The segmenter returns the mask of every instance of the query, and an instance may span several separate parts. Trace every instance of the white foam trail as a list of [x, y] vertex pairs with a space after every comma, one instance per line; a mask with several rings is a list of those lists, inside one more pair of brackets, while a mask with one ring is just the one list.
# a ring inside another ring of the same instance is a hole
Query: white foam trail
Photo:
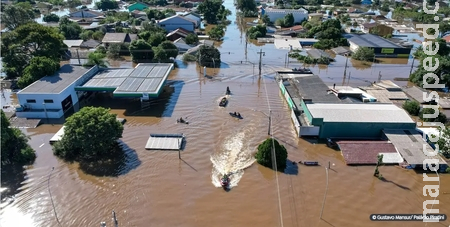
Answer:
[[246, 133], [242, 132], [235, 135], [228, 139], [224, 146], [222, 150], [215, 154], [211, 155], [210, 159], [213, 164], [213, 167], [211, 176], [213, 185], [217, 187], [221, 187], [220, 179], [224, 174], [232, 172], [232, 175], [230, 177], [230, 188], [237, 186], [244, 173], [244, 169], [250, 167], [255, 161], [255, 160], [251, 153], [246, 144], [243, 143], [245, 135]]

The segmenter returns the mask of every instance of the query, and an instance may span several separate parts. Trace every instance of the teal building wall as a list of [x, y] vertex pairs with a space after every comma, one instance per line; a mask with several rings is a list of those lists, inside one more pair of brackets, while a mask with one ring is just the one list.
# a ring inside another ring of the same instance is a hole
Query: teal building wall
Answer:
[[[320, 132], [319, 137], [322, 138], [340, 138], [338, 137], [345, 138], [345, 137], [352, 138], [378, 138], [382, 136], [382, 129], [416, 129], [416, 123], [392, 123], [384, 122], [386, 123], [368, 122], [323, 122], [322, 124], [313, 124], [316, 126], [320, 126]], [[316, 118], [312, 120], [315, 123]], [[324, 119], [317, 119], [319, 121]]]

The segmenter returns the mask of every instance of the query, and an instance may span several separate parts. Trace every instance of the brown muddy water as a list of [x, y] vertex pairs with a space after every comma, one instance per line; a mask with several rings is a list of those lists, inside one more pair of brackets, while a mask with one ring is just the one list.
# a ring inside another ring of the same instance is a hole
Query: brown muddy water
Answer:
[[[202, 72], [195, 64], [184, 65], [173, 71], [169, 78], [171, 86], [152, 106], [140, 109], [139, 103], [131, 100], [113, 100], [104, 95], [98, 95], [91, 105], [111, 107], [114, 114], [127, 119], [122, 140], [126, 153], [124, 161], [114, 166], [85, 169], [76, 164], [64, 163], [53, 156], [48, 140], [60, 129], [61, 125], [42, 125], [35, 129], [25, 130], [32, 137], [30, 142], [38, 156], [36, 162], [23, 172], [20, 168], [2, 169], [2, 187], [6, 189], [6, 195], [16, 194], [13, 203], [2, 202], [0, 226], [98, 226], [102, 220], [112, 227], [111, 211], [116, 210], [119, 226], [280, 226], [280, 216], [284, 226], [397, 226], [405, 224], [412, 226], [427, 226], [422, 222], [371, 222], [369, 216], [373, 213], [422, 213], [422, 204], [427, 198], [422, 195], [423, 182], [421, 174], [391, 166], [384, 166], [379, 169], [388, 182], [381, 181], [373, 177], [374, 166], [349, 167], [345, 165], [341, 154], [322, 145], [296, 138], [291, 122], [288, 108], [281, 96], [273, 75], [273, 70], [283, 67], [286, 51], [276, 50], [273, 45], [256, 46], [248, 44], [246, 57], [245, 40], [232, 16], [233, 23], [228, 27], [225, 40], [220, 45], [221, 52], [231, 52], [222, 55], [223, 63], [221, 69], [208, 69], [208, 77], [203, 77]], [[252, 157], [258, 144], [267, 138], [269, 108], [272, 110], [273, 135], [288, 149], [290, 161], [317, 160], [325, 165], [321, 167], [310, 167], [290, 165], [285, 173], [278, 173], [278, 183], [274, 172], [255, 163]], [[177, 152], [167, 151], [146, 151], [144, 147], [150, 133], [185, 133], [187, 142], [179, 160]], [[378, 65], [371, 76], [371, 69], [348, 68], [355, 77], [372, 81], [377, 79], [379, 70], [384, 71], [383, 78], [408, 76], [410, 66], [398, 64]], [[439, 205], [440, 213], [450, 214], [450, 175], [441, 175]], [[329, 85], [342, 80], [343, 61], [322, 69], [313, 68]], [[227, 193], [218, 186], [218, 174], [229, 171], [236, 172], [232, 177], [233, 188]], [[332, 168], [329, 172], [329, 184], [322, 220], [319, 219], [326, 186], [326, 172], [324, 167], [328, 161], [332, 163]], [[253, 76], [253, 70], [257, 73], [258, 52], [261, 47], [265, 53], [263, 60], [263, 77]], [[219, 108], [218, 103], [228, 85], [232, 92], [227, 108]], [[229, 117], [228, 112], [240, 112], [244, 118], [240, 121]], [[188, 118], [190, 125], [181, 125], [174, 123], [178, 117]], [[440, 223], [428, 224], [428, 226], [449, 226], [450, 220]], [[350, 84], [367, 84], [363, 80], [353, 79]], [[227, 8], [232, 8], [232, 2], [225, 2]], [[291, 67], [301, 67], [298, 63], [291, 63]], [[280, 203], [278, 199], [277, 183], [280, 191]]]

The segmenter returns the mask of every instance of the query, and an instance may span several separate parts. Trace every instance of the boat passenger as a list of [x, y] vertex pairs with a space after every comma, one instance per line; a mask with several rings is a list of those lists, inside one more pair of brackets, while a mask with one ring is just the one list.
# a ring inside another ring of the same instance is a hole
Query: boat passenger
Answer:
[[234, 111], [234, 115], [237, 116], [237, 113], [235, 112]]
[[181, 116], [179, 120], [180, 122], [184, 122], [184, 120]]
[[240, 117], [241, 117], [240, 113], [238, 111], [237, 116]]

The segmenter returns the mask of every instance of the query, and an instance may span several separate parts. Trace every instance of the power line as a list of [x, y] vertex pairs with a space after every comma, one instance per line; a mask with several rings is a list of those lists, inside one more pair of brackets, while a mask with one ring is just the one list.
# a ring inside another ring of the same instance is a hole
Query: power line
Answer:
[[50, 178], [52, 173], [54, 169], [54, 168], [53, 166], [48, 176], [48, 190], [50, 197], [54, 213], [56, 219], [59, 226], [61, 226], [61, 224], [57, 215], [54, 203], [51, 192], [50, 187]]
[[[269, 133], [271, 137], [272, 143], [272, 147], [271, 151], [272, 155], [272, 166], [274, 166], [276, 181], [277, 189], [278, 201], [279, 213], [280, 217], [280, 221], [281, 227], [284, 227], [282, 210], [281, 201], [280, 190], [279, 185], [278, 172], [276, 163], [275, 147], [273, 134], [272, 123], [272, 122], [270, 119], [269, 123]], [[271, 119], [271, 115], [272, 111], [271, 110], [270, 103], [268, 95], [266, 83], [263, 76], [263, 81], [265, 89], [267, 102], [269, 109], [269, 120], [270, 118]]]

